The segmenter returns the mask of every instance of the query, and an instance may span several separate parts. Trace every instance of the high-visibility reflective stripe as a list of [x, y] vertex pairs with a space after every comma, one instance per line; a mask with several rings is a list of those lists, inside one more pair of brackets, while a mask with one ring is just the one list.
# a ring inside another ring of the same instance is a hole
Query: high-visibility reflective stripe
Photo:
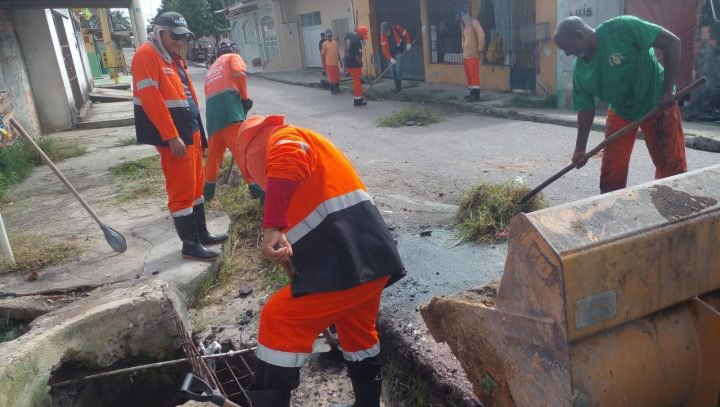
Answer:
[[204, 203], [204, 197], [202, 196], [193, 201], [193, 204], [194, 206], [197, 205]]
[[[166, 107], [170, 108], [185, 107], [189, 107], [189, 104], [187, 100], [168, 100], [164, 103], [166, 103]], [[142, 102], [141, 102], [140, 98], [134, 96], [133, 101], [135, 105], [142, 106]]]
[[193, 213], [193, 208], [186, 208], [178, 211], [172, 212], [171, 211], [171, 216], [174, 217], [181, 217], [185, 216], [190, 215]]
[[320, 205], [304, 219], [289, 230], [286, 234], [286, 236], [292, 245], [322, 223], [325, 218], [332, 213], [340, 211], [365, 201], [372, 201], [371, 196], [365, 191], [360, 189], [327, 200]]
[[137, 82], [136, 87], [138, 91], [140, 90], [151, 86], [157, 88], [159, 87], [158, 82], [150, 78], [149, 78]]
[[289, 368], [302, 367], [311, 355], [310, 353], [296, 353], [279, 351], [271, 349], [258, 343], [256, 351], [256, 357], [261, 360], [269, 364]]
[[189, 107], [189, 102], [186, 100], [166, 100], [165, 103], [168, 108], [183, 107]]
[[379, 354], [380, 350], [380, 344], [378, 343], [367, 350], [363, 350], [354, 352], [347, 352], [343, 351], [343, 356], [346, 361], [358, 362], [370, 357], [373, 357]]
[[281, 140], [276, 143], [276, 145], [281, 145], [293, 143], [297, 144], [301, 147], [304, 152], [310, 151], [310, 147], [305, 143], [301, 141], [293, 140]]

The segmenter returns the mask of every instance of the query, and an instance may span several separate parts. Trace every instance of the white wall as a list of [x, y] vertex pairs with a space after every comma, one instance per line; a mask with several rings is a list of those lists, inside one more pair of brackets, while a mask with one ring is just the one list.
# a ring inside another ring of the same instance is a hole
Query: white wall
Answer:
[[[625, 4], [625, 0], [558, 0], [557, 13], [558, 11], [558, 22], [567, 17], [573, 15], [579, 16], [591, 26], [595, 27], [606, 20], [624, 14]], [[557, 65], [558, 73], [557, 81], [558, 85], [558, 107], [563, 108], [572, 108], [572, 74], [575, 57], [567, 57], [562, 51], [558, 50], [558, 61]], [[552, 27], [553, 32], [556, 27]]]
[[20, 41], [25, 59], [36, 104], [43, 130], [47, 132], [65, 130], [72, 127], [72, 112], [70, 108], [72, 101], [68, 96], [71, 92], [67, 83], [62, 57], [58, 58], [55, 46], [57, 39], [51, 16], [49, 21], [46, 10], [38, 9], [15, 9], [13, 13], [13, 20], [18, 37]]

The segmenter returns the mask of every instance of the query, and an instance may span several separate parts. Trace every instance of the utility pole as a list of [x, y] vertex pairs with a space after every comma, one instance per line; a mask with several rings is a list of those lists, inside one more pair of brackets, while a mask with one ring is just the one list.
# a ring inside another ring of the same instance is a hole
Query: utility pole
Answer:
[[110, 71], [110, 74], [115, 84], [119, 84], [119, 76], [116, 67], [117, 63], [117, 59], [113, 48], [111, 35], [108, 22], [106, 9], [99, 9], [98, 13], [103, 37], [103, 41], [105, 45], [105, 57], [104, 59]]
[[140, 0], [132, 0], [131, 9], [131, 15], [133, 19], [132, 24], [135, 28], [137, 45], [139, 46], [147, 41], [147, 36], [144, 16], [140, 4]]

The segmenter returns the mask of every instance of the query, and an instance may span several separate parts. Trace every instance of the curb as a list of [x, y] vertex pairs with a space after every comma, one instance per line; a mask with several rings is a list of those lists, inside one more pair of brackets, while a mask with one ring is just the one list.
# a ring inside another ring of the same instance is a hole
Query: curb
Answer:
[[[535, 113], [527, 113], [511, 108], [501, 108], [489, 106], [477, 106], [460, 102], [443, 102], [439, 103], [427, 102], [423, 103], [451, 108], [468, 113], [476, 113], [484, 116], [522, 121], [556, 125], [573, 128], [577, 127], [576, 120]], [[690, 132], [684, 132], [685, 146], [690, 149], [716, 153], [720, 153], [720, 140], [718, 140]], [[295, 86], [301, 86], [313, 88], [323, 88], [321, 82], [313, 83], [294, 81], [270, 77], [265, 74], [258, 73], [253, 75], [267, 80]], [[598, 132], [604, 132], [606, 126], [603, 124], [594, 123], [591, 129]], [[407, 101], [393, 98], [392, 94], [384, 95], [386, 100], [392, 100]], [[642, 132], [639, 132], [639, 138], [642, 138]]]
[[134, 116], [129, 118], [125, 118], [109, 120], [104, 120], [85, 122], [80, 122], [76, 124], [75, 129], [80, 130], [102, 129], [103, 128], [133, 126], [135, 122]]

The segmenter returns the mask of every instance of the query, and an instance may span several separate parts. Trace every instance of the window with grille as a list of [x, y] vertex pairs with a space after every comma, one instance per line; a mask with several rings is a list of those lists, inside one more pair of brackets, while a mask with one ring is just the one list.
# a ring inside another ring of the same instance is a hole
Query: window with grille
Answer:
[[321, 16], [319, 11], [315, 12], [308, 13], [300, 14], [301, 22], [301, 27], [309, 27], [321, 25]]
[[266, 60], [275, 60], [279, 58], [279, 49], [277, 33], [275, 26], [274, 20], [271, 16], [266, 16], [262, 18], [260, 23], [263, 36], [263, 43], [266, 55]]
[[470, 0], [427, 0], [427, 9], [430, 44], [430, 63], [455, 64], [463, 64], [462, 38], [462, 29], [460, 21], [457, 17], [458, 12], [462, 10], [469, 10], [470, 6]]

